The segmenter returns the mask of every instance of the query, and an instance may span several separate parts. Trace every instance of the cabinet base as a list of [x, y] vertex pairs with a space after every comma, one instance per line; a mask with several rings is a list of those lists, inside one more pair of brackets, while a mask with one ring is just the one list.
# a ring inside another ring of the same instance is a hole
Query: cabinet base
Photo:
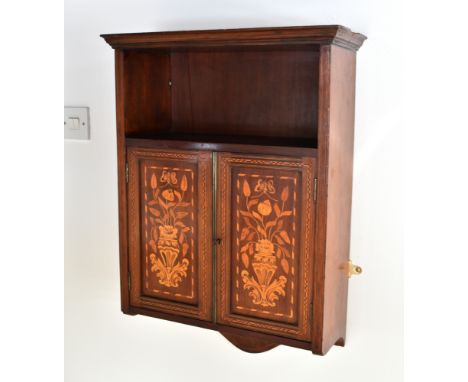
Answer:
[[239, 349], [249, 353], [259, 353], [267, 351], [273, 349], [280, 344], [273, 342], [256, 338], [224, 332], [219, 332], [230, 342]]

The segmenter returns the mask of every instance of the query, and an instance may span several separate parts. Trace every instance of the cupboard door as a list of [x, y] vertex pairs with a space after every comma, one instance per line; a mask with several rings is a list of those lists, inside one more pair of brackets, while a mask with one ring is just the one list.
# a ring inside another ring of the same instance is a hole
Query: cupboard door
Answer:
[[207, 152], [147, 149], [128, 147], [129, 179], [128, 192], [129, 244], [129, 261], [131, 281], [130, 294], [130, 302], [132, 306], [211, 321], [212, 290], [212, 154]]
[[314, 216], [313, 186], [315, 173], [315, 158], [298, 158], [237, 155], [220, 152], [218, 159], [217, 222], [216, 227], [217, 243], [217, 323], [303, 340], [311, 340], [312, 258], [313, 254]]

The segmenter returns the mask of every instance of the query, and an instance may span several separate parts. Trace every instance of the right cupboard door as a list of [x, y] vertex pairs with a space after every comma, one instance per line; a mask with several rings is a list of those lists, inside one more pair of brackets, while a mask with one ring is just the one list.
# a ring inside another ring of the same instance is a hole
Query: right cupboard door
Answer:
[[279, 157], [218, 153], [217, 208], [216, 230], [217, 240], [217, 322], [224, 325], [233, 326], [301, 340], [311, 340], [312, 259], [314, 248], [314, 199], [315, 157]]

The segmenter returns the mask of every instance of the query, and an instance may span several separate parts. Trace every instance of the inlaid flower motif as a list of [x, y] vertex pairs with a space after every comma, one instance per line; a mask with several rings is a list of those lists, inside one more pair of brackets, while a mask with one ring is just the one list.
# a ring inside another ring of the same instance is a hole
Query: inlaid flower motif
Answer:
[[147, 196], [151, 198], [147, 203], [145, 210], [148, 211], [150, 224], [149, 231], [151, 238], [148, 243], [151, 250], [148, 257], [151, 264], [151, 271], [154, 272], [159, 284], [169, 288], [178, 288], [181, 282], [187, 277], [190, 261], [187, 256], [191, 248], [190, 237], [193, 227], [187, 226], [187, 219], [191, 214], [190, 206], [193, 205], [188, 200], [192, 195], [184, 193], [189, 189], [189, 179], [187, 175], [191, 172], [193, 182], [193, 171], [185, 169], [182, 174], [168, 168], [163, 170], [159, 175], [157, 170], [151, 174]]
[[174, 191], [171, 189], [165, 189], [161, 194], [166, 201], [174, 201], [175, 199]]
[[[290, 261], [294, 243], [284, 226], [289, 219], [287, 217], [293, 215], [294, 210], [287, 209], [289, 202], [289, 185], [284, 185], [278, 196], [276, 192], [276, 188], [273, 179], [257, 179], [252, 192], [248, 179], [244, 178], [242, 185], [245, 207], [239, 211], [246, 225], [240, 230], [238, 225], [240, 259], [244, 268], [241, 272], [244, 290], [248, 290], [248, 294], [251, 298], [253, 304], [265, 307], [275, 307], [277, 300], [286, 295], [286, 285], [288, 280], [286, 276], [290, 273]], [[238, 191], [240, 191], [241, 183], [237, 182]], [[282, 270], [283, 274], [278, 274], [278, 270]], [[294, 234], [294, 224], [291, 230]]]
[[271, 211], [272, 213], [272, 208], [270, 200], [266, 200], [258, 204], [258, 211], [261, 215], [266, 216], [270, 215]]

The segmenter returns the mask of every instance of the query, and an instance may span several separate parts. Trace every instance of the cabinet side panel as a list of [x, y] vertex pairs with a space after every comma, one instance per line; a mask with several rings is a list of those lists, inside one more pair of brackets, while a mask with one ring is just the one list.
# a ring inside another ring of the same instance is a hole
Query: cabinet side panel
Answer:
[[124, 53], [120, 50], [115, 50], [115, 68], [116, 90], [116, 115], [117, 129], [116, 133], [117, 143], [118, 187], [119, 231], [120, 272], [121, 294], [121, 310], [125, 313], [129, 313], [128, 265], [127, 224], [127, 195], [126, 178], [125, 174], [126, 170], [125, 124], [124, 99]]
[[322, 351], [325, 352], [336, 343], [343, 345], [345, 340], [348, 281], [346, 270], [349, 255], [352, 189], [354, 130], [355, 81], [356, 54], [352, 51], [336, 46], [331, 46], [330, 57], [330, 103], [329, 126], [328, 161], [327, 223], [325, 273], [324, 297], [323, 336]]
[[171, 123], [171, 101], [170, 78], [171, 74], [170, 67], [170, 53], [162, 51], [142, 51], [130, 50], [125, 52], [124, 61], [125, 65], [124, 82], [125, 104], [124, 103], [126, 124], [125, 129], [127, 136], [150, 136], [156, 132], [166, 131], [169, 130]]

